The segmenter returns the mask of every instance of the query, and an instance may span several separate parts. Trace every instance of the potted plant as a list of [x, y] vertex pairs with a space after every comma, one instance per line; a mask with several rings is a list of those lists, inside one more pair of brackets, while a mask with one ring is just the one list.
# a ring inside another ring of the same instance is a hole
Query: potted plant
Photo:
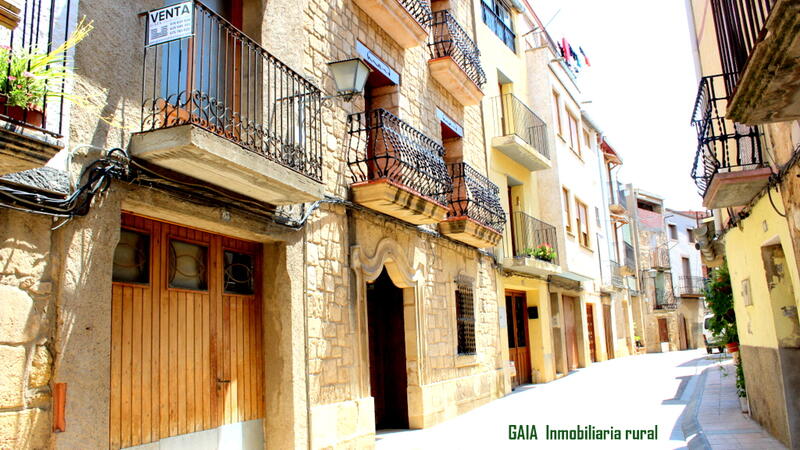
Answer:
[[72, 69], [66, 56], [67, 51], [85, 38], [92, 29], [92, 24], [82, 20], [68, 39], [56, 48], [48, 52], [37, 46], [29, 46], [13, 49], [8, 46], [0, 46], [0, 109], [10, 118], [39, 127], [44, 126], [44, 107], [47, 98], [56, 96], [67, 97], [64, 93], [47, 89], [55, 82], [60, 82], [72, 75]]
[[739, 399], [741, 411], [744, 413], [749, 413], [749, 405], [746, 392], [745, 380], [743, 370], [743, 364], [741, 358], [738, 358], [736, 365], [736, 384], [737, 394]]
[[548, 262], [552, 262], [557, 258], [557, 253], [548, 243], [543, 243], [538, 246], [532, 249], [530, 248], [526, 249], [525, 254], [530, 257], [531, 256], [537, 259]]
[[729, 271], [725, 264], [714, 270], [714, 271], [705, 289], [705, 295], [709, 310], [713, 316], [709, 318], [708, 329], [716, 335], [724, 337], [724, 341], [729, 353], [733, 353], [738, 352], [738, 333], [735, 314], [733, 306], [733, 292], [731, 284]]

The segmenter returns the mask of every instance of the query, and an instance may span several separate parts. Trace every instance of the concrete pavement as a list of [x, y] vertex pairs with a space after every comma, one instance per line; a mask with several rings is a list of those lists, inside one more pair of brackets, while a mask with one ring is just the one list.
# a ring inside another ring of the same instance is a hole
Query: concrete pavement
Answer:
[[[704, 350], [633, 356], [594, 364], [548, 384], [522, 386], [511, 394], [437, 426], [425, 430], [383, 431], [377, 436], [377, 448], [382, 449], [447, 449], [554, 448], [645, 448], [664, 449], [685, 448], [687, 443], [684, 431], [698, 408], [687, 410], [693, 394], [703, 390], [697, 387], [698, 382], [714, 379], [699, 377], [703, 370], [718, 363], [720, 355], [708, 358]], [[694, 446], [702, 448], [708, 442], [688, 427]], [[547, 435], [548, 429], [562, 431], [563, 439], [555, 439], [558, 435]], [[709, 412], [711, 403], [698, 403], [704, 412]], [[603, 439], [591, 439], [604, 431]], [[713, 388], [707, 393], [713, 396]]]
[[706, 370], [704, 384], [700, 393], [701, 399], [697, 413], [697, 419], [708, 443], [712, 449], [736, 450], [741, 449], [765, 450], [774, 449], [785, 449], [786, 447], [770, 435], [757, 423], [747, 415], [741, 413], [739, 401], [735, 388], [736, 370], [731, 359], [726, 359], [718, 362]]

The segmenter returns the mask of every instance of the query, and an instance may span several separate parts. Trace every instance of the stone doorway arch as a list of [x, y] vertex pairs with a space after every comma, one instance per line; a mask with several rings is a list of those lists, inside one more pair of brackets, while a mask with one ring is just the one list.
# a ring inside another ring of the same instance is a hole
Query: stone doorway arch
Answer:
[[405, 333], [405, 347], [406, 357], [409, 428], [421, 428], [422, 408], [422, 386], [424, 335], [422, 301], [422, 283], [424, 271], [424, 265], [420, 263], [415, 266], [407, 260], [402, 247], [391, 238], [384, 238], [378, 242], [372, 255], [366, 254], [360, 245], [351, 245], [351, 267], [355, 276], [359, 378], [360, 397], [371, 397], [370, 384], [367, 302], [367, 284], [376, 280], [385, 269], [393, 284], [403, 290], [403, 309]]

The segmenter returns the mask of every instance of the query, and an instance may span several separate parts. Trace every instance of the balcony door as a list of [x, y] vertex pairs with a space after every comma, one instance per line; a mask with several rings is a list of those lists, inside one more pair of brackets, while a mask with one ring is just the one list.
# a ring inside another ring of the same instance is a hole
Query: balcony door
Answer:
[[526, 295], [524, 292], [506, 291], [506, 312], [509, 352], [509, 359], [515, 363], [517, 385], [532, 382], [532, 374], [530, 356], [530, 349], [528, 329], [527, 304]]
[[682, 258], [682, 265], [683, 275], [687, 281], [691, 282], [692, 280], [688, 277], [691, 277], [691, 267], [689, 258], [683, 257]]
[[[161, 45], [161, 97], [167, 102], [167, 117], [168, 125], [188, 123], [195, 123], [218, 134], [240, 138], [240, 131], [232, 125], [262, 114], [256, 107], [254, 93], [250, 84], [259, 79], [260, 65], [250, 59], [241, 39], [228, 24], [238, 29], [242, 28], [242, 0], [204, 0], [203, 3], [210, 11], [198, 6], [194, 9], [195, 31], [192, 37], [167, 43]], [[165, 0], [165, 6], [179, 3], [184, 0]], [[247, 111], [241, 111], [247, 102], [252, 102]]]
[[120, 238], [113, 260], [109, 432], [109, 448], [124, 448], [153, 442], [179, 435], [186, 448], [222, 438], [226, 425], [234, 424], [242, 439], [235, 448], [263, 448], [262, 420], [265, 413], [260, 259], [261, 245], [123, 213]]

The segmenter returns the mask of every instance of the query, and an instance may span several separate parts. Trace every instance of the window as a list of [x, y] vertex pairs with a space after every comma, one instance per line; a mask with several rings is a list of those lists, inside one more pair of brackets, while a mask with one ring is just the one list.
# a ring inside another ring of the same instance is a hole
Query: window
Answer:
[[569, 140], [570, 148], [581, 157], [580, 144], [578, 132], [578, 121], [572, 113], [568, 111], [567, 114], [568, 118], [569, 134]]
[[250, 295], [254, 293], [254, 278], [253, 257], [250, 255], [227, 250], [223, 252], [224, 264], [224, 292], [229, 294]]
[[466, 277], [457, 277], [456, 282], [455, 302], [457, 323], [457, 343], [459, 355], [471, 355], [476, 353], [475, 333], [474, 301], [473, 297], [472, 280]]
[[192, 290], [207, 290], [207, 256], [208, 250], [206, 246], [199, 245], [187, 242], [171, 240], [169, 250], [169, 287]]
[[638, 209], [646, 210], [648, 211], [655, 212], [655, 206], [651, 204], [640, 200], [640, 201], [637, 202], [637, 205]]
[[586, 205], [580, 201], [576, 199], [576, 220], [578, 237], [581, 245], [588, 248], [590, 247], [590, 240], [588, 216], [588, 210]]
[[592, 146], [591, 145], [591, 138], [590, 133], [586, 130], [584, 130], [583, 133], [584, 141], [584, 145], [586, 150], [591, 151]]
[[561, 116], [560, 111], [560, 96], [557, 91], [553, 91], [552, 96], [553, 94], [553, 104], [554, 112], [553, 116], [556, 123], [556, 128], [558, 135], [563, 137], [563, 132]]
[[566, 188], [562, 188], [564, 209], [564, 213], [566, 221], [566, 230], [568, 233], [572, 233], [572, 221], [569, 192]]
[[674, 240], [678, 240], [677, 226], [674, 224], [668, 224], [669, 232], [670, 239]]
[[687, 234], [688, 242], [691, 243], [695, 243], [695, 238], [693, 234], [693, 229], [689, 228], [687, 228]]
[[120, 232], [120, 239], [115, 249], [113, 258], [112, 281], [116, 282], [139, 283], [149, 283], [149, 267], [150, 241], [148, 235], [129, 230], [123, 229]]
[[596, 224], [599, 229], [602, 226], [601, 221], [599, 208], [597, 207], [595, 207]]
[[509, 8], [503, 4], [500, 0], [482, 0], [482, 13], [483, 21], [512, 51], [516, 51], [515, 44], [515, 35], [513, 31], [512, 16]]

